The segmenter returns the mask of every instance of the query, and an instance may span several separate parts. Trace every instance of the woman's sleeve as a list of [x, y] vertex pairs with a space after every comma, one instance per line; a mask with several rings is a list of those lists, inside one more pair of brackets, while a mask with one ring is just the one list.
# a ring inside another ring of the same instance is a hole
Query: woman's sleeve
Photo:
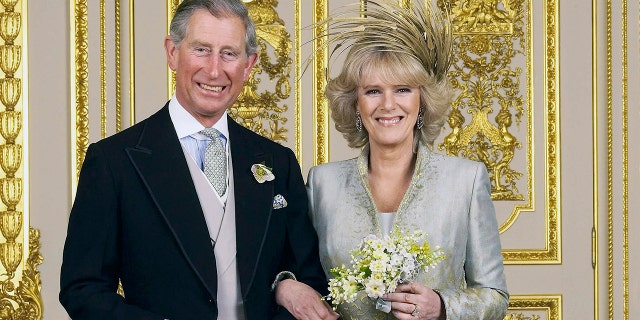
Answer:
[[315, 181], [314, 177], [315, 167], [311, 167], [308, 173], [308, 174], [306, 182], [306, 189], [309, 201], [309, 215], [312, 222], [315, 227], [316, 224], [315, 218], [315, 214], [314, 193], [314, 181]]
[[509, 301], [509, 295], [507, 291], [497, 221], [491, 195], [491, 186], [485, 166], [479, 163], [475, 171], [469, 209], [468, 233], [465, 266], [466, 289], [445, 289], [438, 292], [442, 298], [445, 305], [447, 319], [504, 319]]

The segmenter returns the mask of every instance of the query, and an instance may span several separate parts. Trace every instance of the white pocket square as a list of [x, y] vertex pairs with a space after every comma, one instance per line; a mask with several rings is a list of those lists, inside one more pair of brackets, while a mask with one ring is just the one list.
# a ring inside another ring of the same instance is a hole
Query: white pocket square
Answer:
[[287, 202], [285, 198], [280, 194], [279, 194], [275, 196], [273, 200], [273, 209], [279, 209], [283, 208], [287, 206]]

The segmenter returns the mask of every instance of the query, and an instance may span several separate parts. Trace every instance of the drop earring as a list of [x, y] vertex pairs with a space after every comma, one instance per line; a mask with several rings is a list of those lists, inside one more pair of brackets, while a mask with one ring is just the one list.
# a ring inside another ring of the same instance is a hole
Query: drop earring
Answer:
[[361, 132], [362, 130], [362, 121], [360, 113], [357, 109], [356, 112], [356, 119], [355, 123], [357, 131]]
[[424, 110], [422, 107], [419, 111], [417, 118], [416, 127], [418, 130], [422, 129], [422, 128], [424, 124]]

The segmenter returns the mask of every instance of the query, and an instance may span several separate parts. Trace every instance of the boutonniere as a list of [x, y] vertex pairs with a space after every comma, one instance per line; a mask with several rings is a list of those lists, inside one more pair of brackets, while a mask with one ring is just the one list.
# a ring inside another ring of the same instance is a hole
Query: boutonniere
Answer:
[[271, 170], [273, 169], [271, 168], [266, 166], [264, 161], [261, 163], [257, 164], [253, 164], [251, 167], [251, 171], [253, 174], [258, 183], [263, 183], [266, 181], [271, 181], [275, 179], [275, 177]]

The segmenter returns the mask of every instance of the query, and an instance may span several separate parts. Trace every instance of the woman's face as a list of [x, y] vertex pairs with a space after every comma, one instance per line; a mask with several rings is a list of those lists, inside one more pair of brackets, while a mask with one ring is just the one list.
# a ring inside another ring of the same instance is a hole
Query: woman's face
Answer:
[[420, 103], [420, 88], [400, 83], [389, 84], [381, 79], [380, 74], [373, 72], [363, 78], [357, 92], [357, 110], [361, 113], [362, 122], [369, 135], [369, 142], [372, 147], [388, 147], [407, 146], [412, 149], [413, 143], [413, 132], [417, 119]]

